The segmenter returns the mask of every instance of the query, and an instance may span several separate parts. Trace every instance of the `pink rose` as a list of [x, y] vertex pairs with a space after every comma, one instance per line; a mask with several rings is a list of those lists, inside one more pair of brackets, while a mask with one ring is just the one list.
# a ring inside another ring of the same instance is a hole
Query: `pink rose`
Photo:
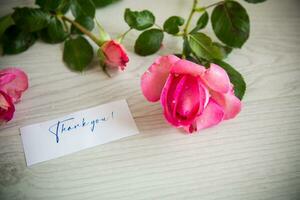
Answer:
[[103, 53], [105, 57], [104, 59], [104, 63], [107, 67], [112, 68], [119, 68], [122, 70], [124, 70], [126, 66], [126, 64], [129, 60], [124, 47], [119, 43], [114, 40], [110, 40], [106, 42], [101, 46], [101, 48]]
[[141, 77], [141, 83], [142, 91], [147, 100], [153, 102], [160, 100], [163, 108], [165, 119], [171, 124], [176, 127], [182, 127], [190, 133], [216, 125], [223, 120], [234, 118], [241, 111], [241, 102], [234, 94], [232, 85], [226, 71], [222, 68], [215, 64], [211, 64], [210, 68], [206, 69], [202, 66], [186, 60], [182, 60], [177, 57], [172, 55], [159, 57]]
[[28, 78], [26, 74], [21, 70], [16, 68], [5, 68], [7, 69], [0, 70], [0, 122], [6, 121], [4, 122], [6, 122], [11, 120], [13, 116], [15, 110], [14, 103], [18, 102], [19, 101], [21, 97], [23, 92], [28, 88]]
[[23, 92], [28, 88], [28, 78], [26, 74], [21, 70], [16, 68], [5, 68], [7, 69], [0, 70], [0, 90], [1, 90], [9, 95], [14, 103], [19, 101]]
[[11, 98], [4, 92], [0, 90], [0, 125], [1, 123], [1, 122], [5, 122], [10, 121], [13, 117], [14, 111], [15, 113], [15, 108]]

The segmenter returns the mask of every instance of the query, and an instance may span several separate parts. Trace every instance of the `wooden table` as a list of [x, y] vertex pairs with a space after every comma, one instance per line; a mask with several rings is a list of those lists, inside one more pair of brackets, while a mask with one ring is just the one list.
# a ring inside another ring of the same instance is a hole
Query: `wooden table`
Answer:
[[[181, 131], [171, 127], [164, 121], [159, 103], [147, 103], [140, 92], [140, 76], [158, 55], [178, 52], [182, 41], [166, 36], [164, 42], [164, 48], [156, 55], [145, 57], [136, 56], [133, 52], [133, 43], [139, 32], [131, 32], [123, 45], [129, 50], [130, 62], [126, 71], [110, 79], [101, 70], [95, 58], [92, 69], [81, 74], [69, 71], [62, 61], [62, 44], [52, 45], [38, 42], [26, 52], [18, 55], [0, 57], [0, 67], [16, 66], [25, 70], [30, 78], [30, 88], [25, 94], [21, 102], [17, 105], [14, 119], [0, 129], [0, 199], [26, 199], [30, 200], [39, 199], [170, 199], [220, 199], [241, 200], [248, 199], [293, 200], [300, 199], [300, 40], [300, 5], [298, 0], [270, 0], [265, 3], [257, 5], [242, 3], [248, 9], [251, 20], [251, 36], [242, 50], [235, 50], [227, 61], [241, 71], [249, 85], [243, 103], [243, 110], [237, 118], [210, 129], [204, 130], [198, 134], [186, 135]], [[127, 99], [130, 108], [141, 134], [36, 165], [30, 168], [26, 167], [19, 127], [56, 118], [80, 110], [123, 98]], [[137, 9], [147, 8], [155, 13], [159, 25], [170, 15], [182, 15], [187, 17], [192, 0], [125, 0], [121, 2], [97, 11], [97, 16], [109, 32], [114, 36], [126, 30], [127, 26], [123, 21], [123, 12], [126, 7]], [[22, 0], [5, 0], [0, 2], [0, 15], [10, 13], [13, 7], [23, 5], [32, 5], [34, 1]], [[204, 6], [214, 1], [203, 1]]]

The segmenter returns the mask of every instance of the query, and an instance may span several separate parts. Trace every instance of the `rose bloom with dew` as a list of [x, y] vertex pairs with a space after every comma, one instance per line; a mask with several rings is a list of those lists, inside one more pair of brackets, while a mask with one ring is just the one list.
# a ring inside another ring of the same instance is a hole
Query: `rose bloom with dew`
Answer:
[[173, 55], [166, 55], [158, 58], [141, 77], [141, 86], [143, 94], [148, 101], [153, 102], [160, 101], [162, 106], [165, 119], [172, 125], [176, 127], [181, 127], [190, 133], [214, 126], [225, 120], [234, 118], [241, 110], [241, 101], [234, 95], [233, 86], [225, 70], [216, 64], [211, 64], [207, 70], [205, 67], [186, 60], [181, 59]]

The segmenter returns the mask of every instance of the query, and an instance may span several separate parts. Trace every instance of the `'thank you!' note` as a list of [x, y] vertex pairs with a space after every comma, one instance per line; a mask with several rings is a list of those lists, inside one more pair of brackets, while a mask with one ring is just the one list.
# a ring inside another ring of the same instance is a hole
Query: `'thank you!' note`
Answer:
[[126, 101], [127, 100], [120, 100], [84, 110], [53, 120], [23, 127], [20, 130], [27, 164], [27, 167], [37, 163], [56, 158], [75, 152], [101, 144], [107, 143], [118, 139], [137, 134], [139, 133]]

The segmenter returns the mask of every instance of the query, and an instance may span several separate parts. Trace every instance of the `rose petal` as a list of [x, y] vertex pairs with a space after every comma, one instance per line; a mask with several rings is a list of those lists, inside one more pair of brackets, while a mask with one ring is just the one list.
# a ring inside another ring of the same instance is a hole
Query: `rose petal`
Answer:
[[142, 76], [141, 79], [141, 86], [143, 94], [146, 98], [149, 101], [154, 102], [159, 100], [161, 95], [162, 89], [164, 87], [165, 83], [170, 71], [171, 65], [175, 63], [175, 62], [179, 60], [179, 58], [173, 55], [169, 55], [167, 56], [163, 56], [158, 58], [148, 69]]
[[178, 74], [186, 74], [194, 76], [198, 76], [203, 74], [204, 73], [206, 69], [202, 66], [194, 63], [187, 60], [179, 60], [172, 66], [171, 71], [171, 73]]
[[[184, 75], [181, 81], [178, 85], [180, 87], [177, 87], [174, 96], [174, 102], [170, 102], [168, 103], [173, 103], [175, 104], [175, 108], [173, 110], [173, 117], [178, 120], [178, 125], [183, 126], [185, 126], [192, 123], [193, 122], [195, 118], [202, 109], [204, 102], [201, 102], [200, 93], [199, 89], [202, 88], [198, 86], [198, 82], [197, 78], [189, 76], [190, 75]], [[202, 94], [205, 95], [205, 93]]]
[[167, 79], [165, 86], [163, 88], [161, 96], [161, 103], [164, 111], [164, 115], [167, 121], [174, 126], [179, 126], [178, 121], [177, 119], [173, 117], [173, 112], [172, 112], [175, 108], [175, 99], [176, 97], [174, 96], [176, 89], [178, 92], [179, 88], [182, 88], [182, 84], [178, 84], [183, 81], [182, 80], [183, 76], [175, 76], [172, 74], [170, 74]]
[[218, 91], [216, 92], [226, 93], [229, 91], [230, 87], [230, 80], [225, 70], [217, 65], [212, 63], [210, 66], [210, 68], [204, 73], [203, 77], [202, 77], [207, 86], [213, 90]]
[[201, 92], [205, 94], [200, 96], [202, 97], [200, 97], [203, 102], [204, 102], [203, 107], [204, 108], [206, 107], [209, 101], [210, 97], [209, 91], [206, 85], [202, 83], [204, 82], [201, 81], [201, 78], [199, 82], [200, 91], [203, 91]]
[[0, 122], [5, 121], [5, 122], [10, 121], [13, 117], [14, 111], [15, 113], [15, 108], [11, 98], [4, 92], [0, 90]]
[[[11, 79], [11, 81], [7, 82], [7, 83], [0, 86], [0, 89], [10, 96], [15, 104], [21, 97], [22, 93], [28, 88], [28, 78], [26, 74], [21, 70], [16, 68], [5, 68], [7, 69], [0, 70], [1, 79], [3, 80], [6, 79], [6, 80]], [[3, 76], [9, 76], [9, 78], [3, 78]], [[13, 79], [12, 80], [12, 75], [16, 77]]]
[[224, 112], [223, 108], [219, 105], [212, 99], [210, 99], [205, 109], [202, 114], [198, 117], [193, 125], [186, 127], [185, 126], [185, 130], [191, 133], [195, 131], [197, 131], [214, 126], [218, 124], [223, 120], [224, 116]]
[[241, 111], [241, 101], [233, 94], [231, 94], [231, 92], [224, 94], [223, 93], [211, 92], [212, 97], [219, 105], [223, 107], [225, 114], [224, 118], [225, 120], [233, 118]]
[[181, 118], [184, 118], [180, 120], [185, 122], [185, 124], [189, 124], [193, 121], [194, 121], [195, 117], [202, 113], [206, 102], [209, 96], [207, 95], [209, 95], [207, 91], [203, 86], [200, 82], [199, 84], [200, 77], [196, 78], [189, 75], [185, 75], [186, 79], [183, 90], [180, 93], [179, 97], [176, 101], [176, 110], [177, 118], [179, 114]]
[[0, 74], [0, 88], [6, 84], [7, 84], [16, 78], [16, 75], [9, 73], [2, 73], [4, 74]]
[[174, 126], [178, 127], [185, 126], [189, 125], [194, 122], [195, 118], [200, 114], [201, 114], [208, 98], [208, 92], [200, 82], [200, 78], [188, 75], [180, 75], [170, 74], [168, 78], [164, 88], [161, 96], [161, 100], [162, 106], [164, 110], [164, 114], [167, 121]]

